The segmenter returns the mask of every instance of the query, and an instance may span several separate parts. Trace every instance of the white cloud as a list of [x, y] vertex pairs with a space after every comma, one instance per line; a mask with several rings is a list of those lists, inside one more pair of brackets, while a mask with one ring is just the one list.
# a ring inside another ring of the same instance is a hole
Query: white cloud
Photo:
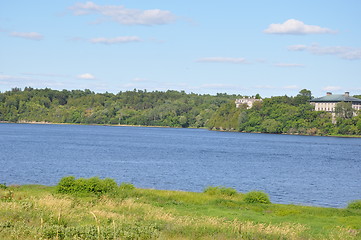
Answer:
[[285, 68], [292, 67], [302, 67], [306, 66], [304, 64], [288, 63], [277, 63], [275, 64], [274, 65], [274, 66], [281, 67], [287, 67]]
[[176, 17], [169, 11], [157, 9], [144, 10], [134, 9], [128, 9], [123, 6], [119, 5], [98, 5], [90, 1], [85, 3], [78, 3], [68, 8], [73, 12], [74, 15], [80, 15], [97, 14], [110, 19], [118, 23], [126, 25], [156, 25], [167, 24], [175, 21]]
[[204, 84], [202, 85], [198, 88], [203, 88], [212, 89], [216, 88], [217, 89], [226, 89], [231, 88], [229, 89], [235, 88], [239, 88], [239, 86], [228, 84]]
[[0, 91], [6, 91], [14, 87], [18, 87], [23, 88], [29, 86], [35, 88], [45, 88], [60, 89], [58, 90], [65, 89], [90, 89], [94, 91], [101, 91], [99, 92], [109, 91], [109, 88], [107, 88], [107, 83], [96, 81], [97, 80], [91, 81], [75, 81], [70, 79], [64, 80], [60, 80], [53, 79], [49, 80], [49, 78], [44, 75], [32, 76], [10, 75], [4, 74], [0, 74]]
[[95, 78], [92, 74], [88, 73], [83, 73], [85, 74], [81, 74], [77, 76], [78, 79], [82, 79], [89, 80], [95, 79]]
[[300, 89], [300, 87], [296, 85], [288, 85], [290, 86], [285, 86], [281, 88], [284, 89], [289, 90], [296, 89]]
[[254, 87], [254, 88], [261, 89], [276, 89], [276, 87], [269, 85], [257, 85], [255, 86]]
[[308, 46], [304, 45], [298, 44], [300, 45], [293, 45], [288, 47], [288, 50], [297, 51], [302, 51], [307, 49], [307, 47]]
[[290, 91], [302, 89], [297, 85], [293, 85], [281, 86], [265, 85], [257, 85], [253, 87], [257, 89], [268, 90], [281, 90], [283, 94], [284, 92], [284, 90], [290, 90]]
[[336, 32], [332, 30], [327, 28], [323, 28], [319, 26], [313, 25], [307, 25], [305, 24], [301, 21], [294, 19], [290, 19], [280, 24], [270, 24], [268, 28], [264, 30], [265, 33], [272, 34], [293, 34], [297, 35], [312, 34], [335, 33]]
[[208, 57], [206, 58], [202, 58], [197, 60], [197, 62], [207, 62], [224, 63], [234, 63], [238, 64], [243, 63], [243, 64], [247, 63], [246, 59], [244, 58], [238, 58], [220, 57]]
[[3, 75], [0, 75], [0, 80], [7, 81], [12, 81], [14, 82], [26, 80], [32, 80], [32, 78], [20, 76]]
[[327, 86], [325, 87], [321, 90], [328, 91], [337, 91], [343, 89], [339, 86]]
[[305, 45], [296, 45], [290, 46], [289, 45], [288, 50], [295, 51], [307, 51], [313, 54], [318, 55], [334, 55], [339, 57], [343, 59], [354, 60], [361, 59], [361, 48], [355, 48], [339, 46], [324, 47], [317, 45], [319, 44], [314, 44], [309, 46]]
[[139, 77], [133, 79], [130, 81], [135, 82], [146, 82], [147, 80], [148, 79], [141, 78], [137, 78]]
[[21, 74], [26, 75], [33, 76], [48, 77], [57, 77], [61, 78], [70, 77], [67, 75], [62, 74], [46, 73], [35, 73], [25, 72]]
[[22, 38], [26, 39], [35, 40], [42, 40], [44, 38], [43, 35], [40, 34], [36, 32], [12, 32], [11, 31], [10, 36]]
[[8, 80], [12, 78], [11, 76], [7, 75], [0, 75], [0, 80]]
[[90, 42], [94, 43], [111, 44], [125, 43], [132, 42], [138, 42], [142, 40], [138, 37], [134, 36], [119, 36], [121, 37], [109, 38], [96, 38], [90, 39]]
[[36, 87], [42, 88], [49, 87], [66, 86], [63, 82], [42, 80], [43, 79], [28, 77], [13, 75], [0, 75], [0, 85], [6, 86], [10, 88], [15, 87], [23, 87], [27, 86]]

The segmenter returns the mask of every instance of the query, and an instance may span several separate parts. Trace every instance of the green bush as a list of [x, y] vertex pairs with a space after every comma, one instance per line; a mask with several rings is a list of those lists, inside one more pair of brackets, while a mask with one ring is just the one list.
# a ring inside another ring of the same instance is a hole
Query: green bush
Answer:
[[135, 186], [133, 184], [125, 182], [122, 182], [119, 187], [121, 190], [131, 190], [135, 189]]
[[66, 176], [68, 177], [64, 177], [61, 179], [56, 187], [56, 191], [59, 193], [71, 193], [75, 191], [75, 177], [73, 176]]
[[238, 193], [235, 189], [231, 188], [229, 188], [221, 186], [210, 186], [206, 188], [205, 188], [203, 192], [210, 195], [218, 195], [233, 196], [237, 194]]
[[253, 191], [246, 193], [244, 196], [244, 201], [247, 203], [258, 203], [269, 204], [271, 203], [268, 195], [265, 193], [261, 191]]
[[94, 193], [92, 194], [100, 195], [114, 191], [118, 186], [116, 182], [112, 179], [108, 178], [106, 178], [103, 180], [97, 177], [93, 177], [88, 179], [82, 178], [77, 179], [76, 180], [74, 176], [68, 176], [61, 179], [56, 188], [56, 191], [59, 193], [73, 194], [76, 193]]
[[2, 183], [4, 184], [0, 184], [0, 189], [7, 189], [8, 188], [6, 184], [7, 183]]
[[351, 202], [350, 202], [347, 207], [349, 209], [357, 209], [361, 210], [361, 200], [355, 200]]

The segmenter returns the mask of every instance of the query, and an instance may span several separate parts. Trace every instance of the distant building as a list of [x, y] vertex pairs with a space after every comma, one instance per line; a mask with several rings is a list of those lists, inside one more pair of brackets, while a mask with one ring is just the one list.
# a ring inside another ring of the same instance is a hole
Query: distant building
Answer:
[[236, 99], [235, 102], [237, 108], [239, 108], [241, 105], [246, 104], [247, 104], [247, 109], [253, 108], [252, 107], [255, 101], [256, 102], [262, 102], [262, 99], [250, 98], [249, 98], [244, 97], [240, 99]]
[[315, 98], [310, 100], [310, 104], [314, 106], [315, 107], [315, 111], [324, 111], [334, 113], [335, 111], [336, 104], [340, 102], [348, 102], [352, 103], [352, 108], [356, 110], [361, 110], [361, 99], [349, 96], [349, 92], [345, 92], [345, 94], [334, 94], [334, 96], [331, 92], [327, 92], [326, 96], [318, 98]]

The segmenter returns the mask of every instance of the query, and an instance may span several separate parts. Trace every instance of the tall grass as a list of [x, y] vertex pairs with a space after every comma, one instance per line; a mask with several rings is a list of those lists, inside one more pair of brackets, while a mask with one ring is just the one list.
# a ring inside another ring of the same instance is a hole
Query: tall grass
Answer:
[[222, 186], [210, 186], [206, 188], [205, 188], [203, 192], [210, 195], [218, 195], [229, 196], [233, 196], [239, 193], [235, 190], [235, 189]]
[[[85, 239], [99, 240], [112, 239], [232, 239], [288, 239], [292, 240], [321, 239], [361, 239], [361, 212], [357, 209], [344, 209], [318, 208], [288, 205], [248, 203], [244, 200], [248, 194], [230, 194], [215, 188], [216, 194], [139, 189], [128, 183], [124, 183], [100, 195], [90, 191], [89, 195], [75, 194], [73, 190], [66, 192], [59, 191], [59, 187], [30, 186], [10, 187], [0, 190], [0, 240], [21, 239], [72, 239], [76, 240]], [[67, 186], [71, 189], [76, 178], [69, 178], [62, 182], [61, 186]], [[12, 199], [8, 200], [2, 198], [10, 189], [13, 193]]]

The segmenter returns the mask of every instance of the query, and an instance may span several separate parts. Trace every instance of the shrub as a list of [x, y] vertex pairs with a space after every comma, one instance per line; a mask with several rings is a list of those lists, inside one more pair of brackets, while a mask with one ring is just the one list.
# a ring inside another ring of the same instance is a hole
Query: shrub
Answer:
[[271, 203], [268, 195], [265, 193], [261, 191], [253, 191], [246, 193], [244, 196], [244, 201], [247, 203], [260, 203], [267, 204]]
[[0, 189], [7, 189], [8, 188], [6, 184], [7, 183], [2, 183], [4, 184], [0, 184]]
[[125, 182], [124, 182], [120, 184], [119, 188], [122, 190], [131, 190], [135, 189], [135, 186], [133, 184]]
[[56, 187], [56, 191], [59, 193], [70, 193], [74, 192], [75, 188], [75, 177], [73, 176], [66, 176], [68, 177], [64, 177], [61, 179]]
[[233, 196], [237, 194], [238, 193], [235, 189], [231, 188], [229, 188], [221, 186], [210, 186], [206, 188], [205, 188], [203, 192], [208, 194], [211, 195], [218, 195]]
[[76, 180], [74, 176], [69, 176], [61, 179], [56, 188], [57, 193], [65, 193], [69, 194], [78, 193], [92, 193], [98, 195], [100, 195], [113, 191], [117, 188], [117, 184], [113, 179], [107, 178], [103, 180], [97, 177], [93, 177], [88, 179], [82, 178], [77, 179]]
[[119, 185], [115, 182], [116, 181], [110, 178], [105, 178], [103, 181], [104, 189], [107, 191], [105, 192], [110, 192], [117, 188], [118, 186]]
[[357, 209], [361, 210], [361, 200], [355, 200], [351, 202], [350, 202], [347, 207], [349, 209]]

